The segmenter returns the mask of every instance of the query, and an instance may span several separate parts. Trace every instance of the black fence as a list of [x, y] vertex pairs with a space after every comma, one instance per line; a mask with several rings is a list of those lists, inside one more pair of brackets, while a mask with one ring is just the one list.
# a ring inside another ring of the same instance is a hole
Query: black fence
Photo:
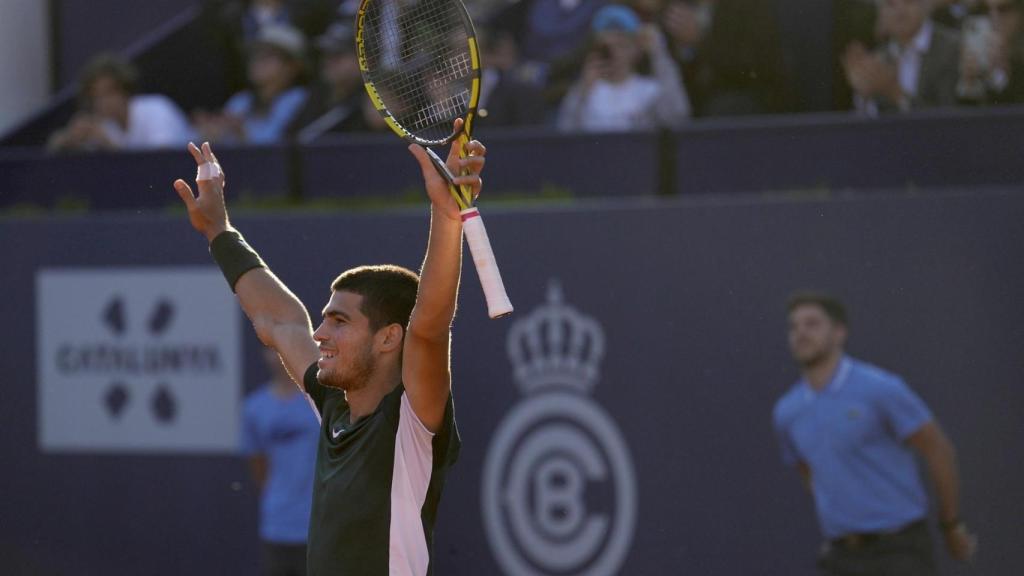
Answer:
[[[837, 195], [848, 189], [918, 190], [957, 187], [1018, 186], [1024, 182], [1024, 163], [1019, 161], [1019, 151], [1024, 149], [1024, 109], [1010, 108], [998, 110], [942, 112], [870, 120], [835, 114], [697, 122], [676, 133], [560, 134], [545, 130], [494, 130], [479, 133], [491, 152], [486, 174], [488, 198], [553, 199], [779, 191]], [[285, 145], [261, 148], [221, 148], [217, 150], [229, 175], [229, 192], [237, 197], [301, 200], [372, 198], [385, 200], [417, 193], [421, 186], [419, 172], [400, 140], [388, 134], [343, 136], [310, 145]], [[51, 156], [36, 148], [0, 148], [0, 208], [21, 205], [51, 207], [64, 200], [102, 210], [151, 210], [178, 202], [169, 185], [176, 177], [190, 178], [195, 168], [186, 151], [173, 151]]]

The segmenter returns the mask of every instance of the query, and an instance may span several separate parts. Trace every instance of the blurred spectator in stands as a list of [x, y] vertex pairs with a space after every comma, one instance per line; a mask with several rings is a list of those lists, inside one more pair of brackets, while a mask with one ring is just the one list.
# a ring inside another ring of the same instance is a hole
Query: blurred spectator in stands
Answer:
[[1024, 0], [983, 0], [982, 7], [987, 11], [987, 15], [970, 17], [965, 22], [963, 29], [963, 51], [961, 61], [961, 80], [957, 90], [963, 101], [974, 104], [1004, 104], [1024, 102], [1024, 14]]
[[934, 0], [934, 5], [931, 17], [934, 22], [952, 29], [958, 30], [962, 28], [964, 21], [974, 13], [978, 9], [979, 0]]
[[557, 108], [581, 69], [587, 50], [591, 22], [595, 13], [602, 7], [609, 4], [611, 0], [520, 0], [506, 3], [504, 7], [492, 13], [488, 20], [493, 24], [511, 32], [520, 51], [519, 75], [542, 87], [546, 106], [552, 109]]
[[200, 111], [194, 115], [194, 122], [203, 140], [232, 143], [269, 144], [280, 142], [288, 136], [287, 130], [307, 99], [307, 90], [302, 86], [305, 78], [305, 39], [297, 29], [284, 26], [275, 26], [264, 29], [249, 47], [248, 76], [250, 88], [232, 96], [219, 114], [210, 114]]
[[80, 150], [113, 150], [124, 149], [135, 150], [184, 146], [194, 136], [186, 117], [175, 103], [165, 96], [154, 94], [137, 94], [138, 73], [129, 63], [113, 55], [100, 55], [89, 63], [82, 74], [79, 84], [80, 109], [65, 128], [58, 131], [51, 136], [47, 147], [55, 151]]
[[793, 107], [794, 92], [784, 59], [777, 20], [776, 4], [774, 0], [716, 0], [707, 37], [703, 45], [694, 89], [702, 95], [702, 108], [696, 112], [701, 116], [722, 116], [789, 112]]
[[[654, 21], [659, 21], [666, 35], [671, 53], [678, 64], [695, 116], [701, 114], [706, 105], [705, 87], [699, 78], [706, 40], [708, 35], [715, 4], [713, 0], [667, 0], [661, 7], [660, 13], [653, 16]], [[649, 3], [649, 0], [634, 0], [634, 5], [637, 1]]]
[[262, 30], [269, 27], [288, 26], [298, 29], [310, 38], [323, 32], [332, 15], [341, 3], [337, 0], [206, 0], [210, 10], [215, 13], [218, 20], [236, 36], [241, 46], [245, 46], [257, 38]]
[[878, 50], [870, 51], [860, 43], [850, 43], [842, 57], [847, 79], [856, 94], [855, 103], [858, 111], [870, 115], [890, 111], [902, 111], [931, 107], [952, 105], [956, 103], [960, 50], [960, 42], [957, 33], [929, 20], [930, 0], [879, 0], [878, 32], [884, 43]]
[[833, 73], [832, 78], [833, 110], [852, 110], [855, 106], [854, 93], [847, 80], [844, 64], [846, 50], [852, 44], [856, 43], [865, 50], [872, 51], [876, 49], [879, 42], [877, 29], [878, 19], [877, 0], [834, 0], [832, 6], [833, 13], [832, 24]]
[[341, 21], [331, 25], [324, 34], [317, 39], [316, 44], [320, 52], [320, 75], [305, 105], [293, 123], [299, 142], [311, 142], [323, 134], [334, 133], [359, 132], [377, 129], [377, 123], [373, 121], [381, 115], [370, 105], [370, 115], [365, 112], [367, 97], [364, 88], [356, 51], [352, 21]]
[[538, 125], [544, 123], [546, 118], [546, 105], [541, 88], [530, 79], [521, 77], [521, 70], [518, 66], [519, 52], [514, 36], [507, 28], [495, 27], [480, 27], [477, 34], [483, 68], [481, 75], [481, 86], [476, 127]]
[[[668, 51], [664, 37], [655, 25], [643, 25], [633, 9], [620, 5], [609, 5], [597, 12], [593, 18], [590, 48], [579, 77], [563, 100], [558, 115], [558, 128], [564, 131], [621, 131], [677, 127], [684, 123], [690, 114], [689, 101], [677, 68]], [[638, 65], [645, 53], [649, 58], [653, 74], [649, 76], [639, 74]]]
[[250, 0], [241, 17], [241, 24], [244, 37], [248, 42], [257, 38], [262, 30], [269, 27], [282, 26], [292, 26], [293, 24], [289, 10], [285, 0]]
[[259, 535], [263, 545], [263, 573], [267, 576], [301, 576], [306, 574], [306, 544], [312, 499], [313, 479], [319, 430], [318, 420], [307, 398], [289, 376], [276, 352], [265, 348], [264, 357], [271, 377], [268, 383], [246, 397], [243, 410], [241, 437], [242, 452], [248, 457], [251, 474], [260, 492]]
[[307, 39], [322, 34], [338, 8], [339, 0], [204, 0], [202, 16], [203, 31], [218, 45], [220, 52], [218, 56], [226, 62], [225, 78], [232, 91], [243, 89], [247, 82], [245, 71], [249, 45], [257, 39], [261, 31], [267, 27], [289, 26], [300, 30]]
[[524, 61], [539, 64], [543, 66], [568, 56], [587, 41], [591, 22], [596, 12], [610, 2], [608, 0], [522, 0], [509, 4], [494, 15], [492, 22], [501, 22], [505, 28], [512, 31], [521, 50]]

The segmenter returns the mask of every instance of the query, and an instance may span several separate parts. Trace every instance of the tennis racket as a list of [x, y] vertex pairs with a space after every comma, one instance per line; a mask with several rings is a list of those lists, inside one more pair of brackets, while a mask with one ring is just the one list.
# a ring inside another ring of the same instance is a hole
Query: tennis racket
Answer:
[[[361, 0], [356, 19], [357, 55], [366, 90], [373, 104], [393, 131], [404, 139], [424, 147], [436, 169], [448, 182], [450, 191], [461, 211], [464, 231], [486, 298], [489, 316], [494, 319], [509, 314], [513, 309], [504, 287], [490, 243], [470, 188], [454, 185], [454, 177], [443, 160], [429, 147], [458, 142], [460, 156], [464, 156], [476, 110], [480, 87], [480, 64], [474, 28], [468, 13], [460, 0]], [[463, 118], [462, 130], [452, 131], [455, 118]]]

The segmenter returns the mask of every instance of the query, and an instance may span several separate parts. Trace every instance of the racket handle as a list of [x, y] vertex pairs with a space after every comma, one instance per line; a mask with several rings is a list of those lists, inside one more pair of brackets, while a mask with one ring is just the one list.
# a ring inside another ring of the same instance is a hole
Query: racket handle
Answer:
[[508, 315], [514, 310], [506, 292], [491, 246], [487, 233], [477, 208], [472, 207], [461, 211], [463, 228], [483, 289], [487, 303], [489, 316], [493, 319]]

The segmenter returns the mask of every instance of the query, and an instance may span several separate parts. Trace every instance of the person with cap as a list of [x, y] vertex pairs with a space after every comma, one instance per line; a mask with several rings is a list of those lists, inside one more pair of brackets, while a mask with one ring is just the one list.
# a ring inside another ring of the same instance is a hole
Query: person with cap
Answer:
[[270, 26], [263, 29], [249, 47], [248, 76], [250, 88], [231, 96], [219, 115], [196, 114], [194, 120], [201, 137], [206, 140], [232, 143], [269, 144], [280, 142], [288, 135], [287, 130], [307, 99], [307, 90], [303, 85], [305, 78], [305, 39], [299, 31], [288, 26]]
[[[643, 24], [632, 9], [619, 5], [609, 5], [598, 11], [591, 22], [591, 47], [584, 61], [581, 74], [562, 101], [558, 116], [558, 128], [563, 131], [584, 131], [588, 132], [621, 131], [679, 127], [690, 115], [689, 99], [677, 68], [666, 46], [665, 39], [655, 24]], [[642, 75], [639, 71], [641, 57], [648, 56], [652, 75]]]
[[308, 99], [293, 121], [292, 126], [298, 141], [308, 143], [325, 134], [373, 131], [387, 128], [382, 119], [369, 101], [364, 89], [356, 51], [353, 27], [349, 21], [338, 21], [330, 26], [325, 33], [316, 39], [316, 44], [321, 56], [318, 81], [311, 91]]

